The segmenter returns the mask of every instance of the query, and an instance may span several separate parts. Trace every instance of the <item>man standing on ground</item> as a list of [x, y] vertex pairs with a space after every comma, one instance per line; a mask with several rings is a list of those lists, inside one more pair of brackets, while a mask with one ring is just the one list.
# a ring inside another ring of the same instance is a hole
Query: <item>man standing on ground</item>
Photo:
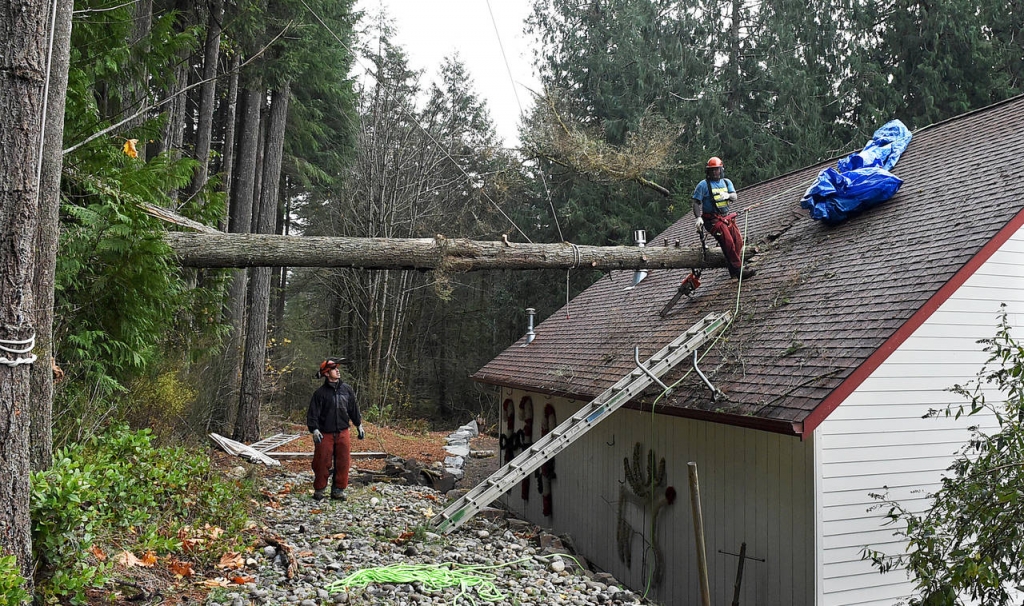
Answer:
[[311, 398], [307, 413], [307, 426], [313, 437], [315, 447], [312, 467], [314, 474], [314, 499], [323, 500], [328, 482], [329, 471], [332, 461], [335, 469], [334, 480], [330, 495], [332, 499], [344, 500], [344, 490], [348, 485], [350, 462], [350, 422], [356, 427], [359, 440], [364, 439], [365, 433], [361, 426], [361, 417], [354, 392], [351, 387], [340, 379], [339, 364], [344, 358], [329, 358], [321, 363], [318, 376], [325, 377], [325, 382], [316, 390]]
[[743, 249], [743, 238], [736, 224], [736, 213], [729, 213], [729, 202], [736, 201], [737, 195], [732, 182], [724, 177], [724, 165], [719, 157], [711, 157], [706, 166], [706, 178], [698, 183], [692, 195], [693, 208], [697, 230], [705, 228], [714, 236], [730, 264], [729, 271], [732, 278], [736, 279], [741, 277], [745, 279], [753, 276], [757, 270], [743, 267], [742, 257]]

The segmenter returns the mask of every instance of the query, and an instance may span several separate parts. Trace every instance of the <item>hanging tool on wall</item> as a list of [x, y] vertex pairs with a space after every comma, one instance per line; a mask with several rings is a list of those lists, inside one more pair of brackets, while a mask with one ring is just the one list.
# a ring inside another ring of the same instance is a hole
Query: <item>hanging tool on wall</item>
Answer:
[[[664, 318], [673, 308], [683, 296], [692, 299], [691, 295], [700, 285], [700, 276], [703, 268], [692, 268], [690, 274], [683, 279], [676, 293], [663, 308], [659, 315]], [[706, 240], [706, 233], [703, 229], [698, 231], [700, 237], [702, 250], [701, 263], [702, 267], [707, 253]]]

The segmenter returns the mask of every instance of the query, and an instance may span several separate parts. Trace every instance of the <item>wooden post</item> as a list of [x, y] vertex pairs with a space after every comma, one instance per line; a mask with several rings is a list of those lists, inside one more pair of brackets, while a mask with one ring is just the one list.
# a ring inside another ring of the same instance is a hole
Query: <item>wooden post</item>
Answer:
[[688, 465], [691, 500], [697, 556], [698, 570], [702, 606], [710, 606], [711, 602], [707, 566], [705, 543], [698, 481], [697, 466], [696, 462], [689, 462]]

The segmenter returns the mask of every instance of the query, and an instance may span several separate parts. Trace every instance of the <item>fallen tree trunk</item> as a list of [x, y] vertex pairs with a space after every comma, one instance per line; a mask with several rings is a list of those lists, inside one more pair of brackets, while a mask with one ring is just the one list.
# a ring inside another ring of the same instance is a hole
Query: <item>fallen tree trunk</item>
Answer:
[[644, 247], [626, 246], [584, 246], [567, 243], [545, 244], [476, 241], [459, 238], [386, 239], [378, 238], [313, 237], [257, 234], [225, 234], [168, 232], [164, 238], [184, 266], [216, 268], [237, 267], [342, 267], [383, 270], [396, 269], [435, 270], [458, 272], [499, 269], [569, 269], [581, 267], [606, 271], [624, 269], [661, 269], [707, 267], [727, 267], [727, 261], [719, 248], [712, 248], [703, 256], [699, 248], [683, 246], [677, 241]]

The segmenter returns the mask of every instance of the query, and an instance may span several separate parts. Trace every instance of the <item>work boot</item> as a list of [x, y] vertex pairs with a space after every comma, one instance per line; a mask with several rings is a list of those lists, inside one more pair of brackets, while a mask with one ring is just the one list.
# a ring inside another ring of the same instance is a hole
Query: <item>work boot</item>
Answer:
[[313, 499], [319, 501], [324, 499], [325, 497], [325, 490], [327, 489], [314, 489]]
[[741, 277], [745, 280], [752, 277], [758, 273], [756, 269], [744, 267], [741, 271], [731, 267], [729, 268], [730, 276], [734, 279], [738, 279]]
[[331, 500], [339, 500], [343, 501], [347, 498], [344, 496], [343, 489], [334, 487], [331, 492]]

